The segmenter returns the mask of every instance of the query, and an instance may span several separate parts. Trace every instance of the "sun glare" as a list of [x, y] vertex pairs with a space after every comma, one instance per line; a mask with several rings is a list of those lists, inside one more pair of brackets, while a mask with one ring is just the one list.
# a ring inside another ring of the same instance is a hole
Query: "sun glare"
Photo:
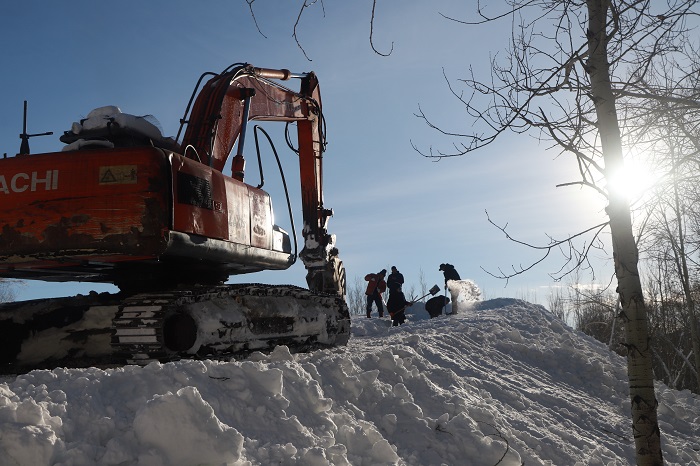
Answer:
[[619, 173], [610, 175], [607, 180], [608, 191], [612, 192], [616, 191], [625, 196], [632, 204], [647, 197], [661, 178], [661, 174], [657, 166], [648, 162], [638, 156], [625, 158], [625, 170]]

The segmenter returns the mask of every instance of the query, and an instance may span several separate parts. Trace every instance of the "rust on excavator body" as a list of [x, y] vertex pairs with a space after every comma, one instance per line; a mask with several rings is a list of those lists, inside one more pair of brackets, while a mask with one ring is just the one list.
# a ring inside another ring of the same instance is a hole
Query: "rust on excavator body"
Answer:
[[[54, 274], [56, 270], [85, 266], [85, 261], [108, 263], [143, 259], [157, 257], [164, 251], [166, 234], [169, 224], [169, 191], [167, 155], [158, 148], [128, 148], [25, 155], [0, 160], [0, 276], [14, 278], [30, 278], [43, 279]], [[65, 279], [70, 280], [74, 274], [66, 273]]]

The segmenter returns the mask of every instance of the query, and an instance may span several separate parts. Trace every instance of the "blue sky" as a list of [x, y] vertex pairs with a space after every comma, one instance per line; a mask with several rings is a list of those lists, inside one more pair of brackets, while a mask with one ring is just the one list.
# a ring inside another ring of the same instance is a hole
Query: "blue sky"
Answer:
[[[54, 131], [54, 135], [30, 140], [32, 153], [60, 150], [59, 135], [95, 107], [117, 105], [126, 113], [156, 116], [166, 135], [175, 135], [190, 94], [201, 72], [220, 71], [235, 62], [248, 62], [257, 66], [318, 73], [329, 142], [325, 158], [325, 202], [336, 212], [330, 223], [351, 281], [395, 264], [416, 286], [421, 269], [429, 286], [443, 281], [437, 266], [444, 261], [454, 264], [462, 276], [476, 282], [487, 297], [525, 297], [546, 304], [547, 291], [553, 284], [547, 273], [556, 272], [563, 261], [557, 254], [530, 272], [504, 283], [482, 271], [529, 264], [538, 254], [512, 243], [488, 223], [484, 210], [521, 240], [542, 244], [548, 241], [547, 234], [560, 237], [603, 221], [603, 203], [596, 195], [573, 188], [555, 188], [556, 184], [576, 180], [575, 164], [526, 135], [509, 135], [473, 155], [434, 162], [417, 154], [411, 145], [449, 149], [451, 141], [431, 130], [414, 115], [419, 105], [429, 116], [449, 130], [464, 131], [472, 125], [444, 81], [443, 72], [454, 81], [467, 73], [470, 65], [487, 79], [489, 56], [507, 47], [511, 25], [470, 27], [445, 20], [439, 13], [461, 17], [473, 12], [458, 0], [379, 2], [376, 9], [374, 45], [382, 52], [394, 51], [386, 58], [372, 52], [369, 41], [371, 2], [325, 1], [305, 10], [297, 34], [310, 62], [292, 38], [298, 2], [258, 1], [253, 4], [263, 36], [257, 30], [244, 0], [194, 2], [164, 0], [107, 2], [81, 1], [67, 2], [20, 2], [3, 4], [0, 20], [0, 53], [4, 64], [0, 82], [1, 151], [11, 156], [19, 150], [23, 99], [29, 102], [29, 133]], [[88, 284], [52, 284], [30, 281], [17, 288], [19, 299], [73, 294], [103, 288]], [[295, 157], [282, 141], [283, 123], [265, 126], [276, 135], [299, 224], [298, 177]], [[300, 261], [289, 270], [237, 277], [233, 280], [304, 285], [305, 271]], [[268, 160], [265, 186], [273, 197], [278, 223], [289, 230], [285, 204], [273, 159]], [[601, 278], [607, 279], [613, 268], [602, 259]]]

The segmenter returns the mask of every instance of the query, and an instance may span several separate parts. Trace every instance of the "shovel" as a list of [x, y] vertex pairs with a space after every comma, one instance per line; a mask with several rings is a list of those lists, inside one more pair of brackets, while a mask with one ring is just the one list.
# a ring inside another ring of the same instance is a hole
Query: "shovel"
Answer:
[[439, 292], [440, 291], [440, 287], [438, 285], [434, 285], [429, 291], [428, 293], [422, 296], [411, 302], [411, 304], [414, 304], [429, 295], [433, 295], [433, 296]]

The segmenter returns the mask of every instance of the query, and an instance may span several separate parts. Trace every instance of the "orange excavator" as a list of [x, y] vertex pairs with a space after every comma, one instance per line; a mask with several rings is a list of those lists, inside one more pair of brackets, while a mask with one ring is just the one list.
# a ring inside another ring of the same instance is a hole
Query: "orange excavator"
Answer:
[[[0, 371], [7, 373], [42, 367], [126, 364], [192, 358], [221, 358], [287, 345], [293, 352], [345, 344], [349, 338], [350, 320], [345, 298], [345, 271], [327, 224], [333, 212], [324, 206], [322, 189], [325, 128], [317, 77], [314, 73], [293, 74], [287, 70], [259, 68], [239, 62], [220, 73], [204, 73], [199, 80], [187, 106], [177, 138], [166, 138], [149, 118], [122, 113], [118, 107], [102, 107], [93, 111], [59, 138], [65, 145], [60, 152], [30, 155], [25, 112], [20, 154], [0, 159], [0, 277], [61, 282], [95, 282], [116, 284], [120, 292], [8, 303], [0, 306]], [[244, 182], [246, 133], [254, 132], [262, 181], [258, 132], [266, 135], [277, 157], [272, 140], [262, 128], [248, 129], [249, 120], [286, 122], [287, 143], [298, 154], [303, 220], [303, 249], [297, 254], [296, 239], [275, 224], [270, 196], [261, 187]], [[230, 276], [266, 270], [287, 270], [299, 256], [307, 270], [308, 289], [289, 285], [225, 284]], [[279, 82], [297, 78], [301, 84], [297, 93]], [[297, 128], [297, 143], [294, 147], [289, 127]]]

